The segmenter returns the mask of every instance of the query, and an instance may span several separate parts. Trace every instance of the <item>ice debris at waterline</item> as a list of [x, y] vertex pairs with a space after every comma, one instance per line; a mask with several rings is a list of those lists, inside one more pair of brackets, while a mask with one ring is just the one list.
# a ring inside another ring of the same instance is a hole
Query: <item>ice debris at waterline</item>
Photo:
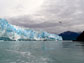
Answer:
[[31, 29], [22, 28], [12, 25], [7, 22], [8, 21], [4, 19], [0, 19], [0, 40], [16, 40], [14, 41], [19, 40], [19, 41], [26, 40], [62, 40], [62, 37], [55, 34], [51, 34], [47, 32], [42, 31], [38, 31], [38, 32]]

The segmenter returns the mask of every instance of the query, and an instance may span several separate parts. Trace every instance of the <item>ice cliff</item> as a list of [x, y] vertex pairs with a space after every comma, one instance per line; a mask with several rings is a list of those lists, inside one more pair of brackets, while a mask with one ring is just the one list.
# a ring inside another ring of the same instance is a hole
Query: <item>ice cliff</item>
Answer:
[[20, 40], [62, 40], [62, 37], [55, 34], [51, 34], [47, 32], [41, 31], [37, 31], [30, 29], [23, 28], [7, 23], [9, 22], [5, 19], [0, 19], [0, 40], [16, 40], [14, 41], [18, 40], [22, 41]]

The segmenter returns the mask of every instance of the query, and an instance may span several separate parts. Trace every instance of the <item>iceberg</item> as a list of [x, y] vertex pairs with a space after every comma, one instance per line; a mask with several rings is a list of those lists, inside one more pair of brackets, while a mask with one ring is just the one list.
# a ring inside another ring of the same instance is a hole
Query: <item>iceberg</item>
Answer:
[[16, 41], [19, 40], [17, 41], [30, 40], [62, 40], [62, 37], [56, 34], [51, 34], [47, 32], [43, 31], [36, 31], [32, 29], [22, 28], [18, 26], [13, 25], [9, 23], [8, 22], [6, 19], [0, 19], [0, 40], [12, 40]]

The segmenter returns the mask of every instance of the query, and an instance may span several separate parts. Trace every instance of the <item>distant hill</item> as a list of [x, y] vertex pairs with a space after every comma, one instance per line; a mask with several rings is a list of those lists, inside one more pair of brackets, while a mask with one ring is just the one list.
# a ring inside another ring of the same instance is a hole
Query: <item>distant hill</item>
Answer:
[[63, 40], [76, 40], [76, 38], [81, 34], [79, 33], [78, 33], [70, 31], [68, 31], [58, 34], [63, 37]]

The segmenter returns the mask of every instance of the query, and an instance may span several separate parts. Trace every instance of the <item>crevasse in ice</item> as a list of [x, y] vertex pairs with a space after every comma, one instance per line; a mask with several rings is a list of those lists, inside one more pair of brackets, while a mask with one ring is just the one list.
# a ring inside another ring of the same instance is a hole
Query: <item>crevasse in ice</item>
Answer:
[[6, 19], [0, 19], [0, 40], [21, 40], [19, 41], [24, 40], [62, 40], [62, 37], [55, 34], [51, 34], [47, 32], [42, 31], [38, 31], [38, 32], [34, 30], [30, 29], [22, 28], [19, 27], [8, 23]]

